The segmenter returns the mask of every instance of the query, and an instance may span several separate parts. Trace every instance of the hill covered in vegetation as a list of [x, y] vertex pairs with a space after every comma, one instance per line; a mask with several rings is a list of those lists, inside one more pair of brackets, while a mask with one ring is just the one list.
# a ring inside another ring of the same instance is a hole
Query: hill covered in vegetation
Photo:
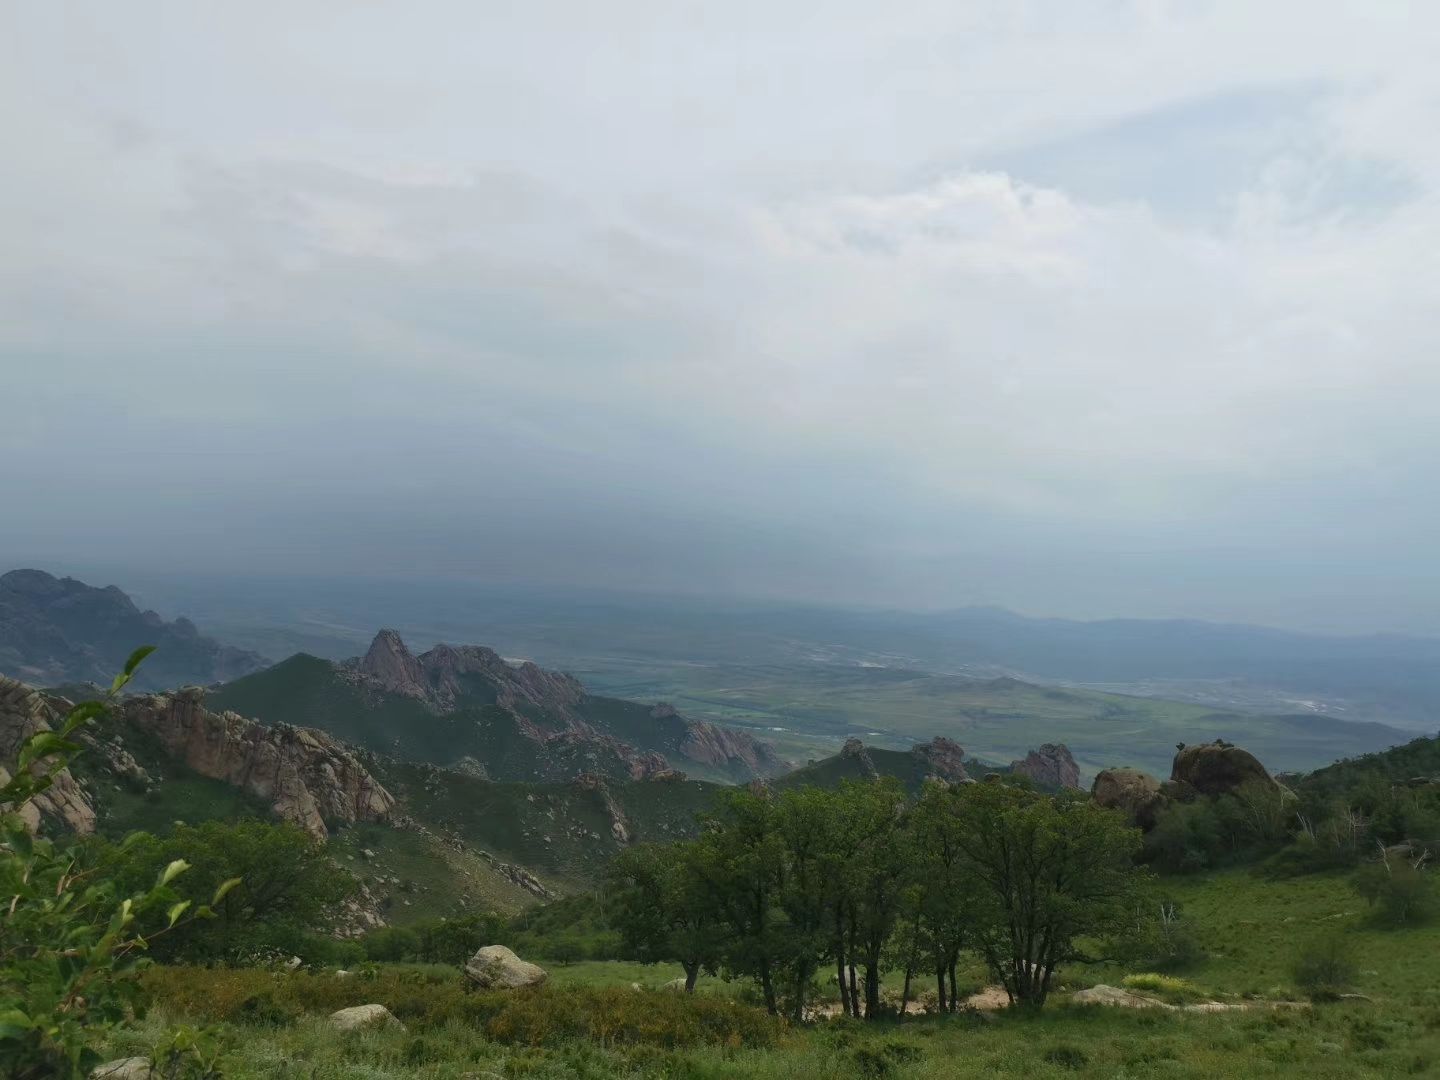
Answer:
[[510, 663], [485, 646], [439, 646], [417, 656], [407, 649], [397, 633], [380, 631], [364, 656], [340, 664], [301, 654], [220, 688], [211, 698], [213, 705], [265, 721], [317, 727], [349, 742], [400, 759], [430, 762], [498, 780], [557, 781], [591, 773], [617, 779], [658, 775], [672, 769], [717, 780], [744, 780], [779, 773], [785, 766], [767, 745], [742, 732], [687, 719], [665, 704], [651, 706], [591, 694], [572, 676], [545, 670], [530, 662]]

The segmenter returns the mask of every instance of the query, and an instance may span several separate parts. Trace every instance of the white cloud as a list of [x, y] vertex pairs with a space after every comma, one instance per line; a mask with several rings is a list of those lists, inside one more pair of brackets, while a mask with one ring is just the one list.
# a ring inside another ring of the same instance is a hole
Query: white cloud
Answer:
[[[393, 486], [417, 468], [466, 461], [461, 497], [475, 500], [498, 469], [565, 498], [625, 481], [617, 500], [720, 523], [790, 528], [838, 512], [874, 554], [931, 551], [930, 587], [965, 600], [944, 562], [955, 522], [985, 517], [990, 545], [1004, 549], [1006, 529], [1047, 528], [1055, 551], [1176, 528], [1194, 545], [1278, 550], [1339, 517], [1368, 518], [1373, 545], [1433, 525], [1419, 506], [1436, 449], [1440, 163], [1428, 134], [1440, 113], [1440, 80], [1425, 50], [1440, 12], [1305, 4], [825, 5], [734, 4], [697, 14], [661, 4], [584, 5], [525, 5], [103, 5], [17, 4], [0, 62], [0, 133], [15, 152], [0, 179], [0, 358], [13, 391], [44, 407], [125, 413], [109, 451], [152, 461], [176, 440], [279, 447], [342, 497], [357, 462]], [[268, 458], [199, 458], [215, 487], [265, 481]], [[45, 425], [28, 421], [0, 432], [11, 462], [49, 439]], [[0, 477], [44, 486], [87, 483], [79, 454], [49, 477]], [[384, 466], [376, 440], [406, 447], [406, 468]], [[1376, 485], [1413, 496], [1374, 508]], [[161, 456], [179, 474], [199, 465]]]

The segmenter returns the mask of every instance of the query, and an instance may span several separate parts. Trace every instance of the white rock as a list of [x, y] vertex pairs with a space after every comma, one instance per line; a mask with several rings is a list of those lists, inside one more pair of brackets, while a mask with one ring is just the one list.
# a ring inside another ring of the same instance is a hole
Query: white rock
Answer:
[[1122, 988], [1102, 984], [1076, 992], [1071, 999], [1075, 1004], [1088, 1004], [1136, 1008], [1156, 1008], [1172, 1010], [1176, 1007], [1161, 1001], [1133, 993]]
[[377, 1004], [365, 1004], [339, 1010], [331, 1014], [330, 1019], [332, 1026], [341, 1031], [350, 1031], [377, 1025], [395, 1025], [403, 1030], [403, 1026], [384, 1005]]
[[466, 975], [479, 987], [489, 989], [513, 989], [543, 983], [548, 976], [544, 969], [536, 965], [522, 960], [505, 946], [493, 945], [480, 948], [465, 966]]
[[108, 1062], [94, 1068], [89, 1075], [90, 1080], [149, 1080], [154, 1075], [149, 1058], [141, 1056], [133, 1056]]

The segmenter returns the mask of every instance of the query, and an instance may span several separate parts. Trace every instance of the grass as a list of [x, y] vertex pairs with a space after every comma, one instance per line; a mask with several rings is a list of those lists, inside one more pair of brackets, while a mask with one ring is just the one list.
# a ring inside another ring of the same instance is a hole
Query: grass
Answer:
[[[920, 1017], [897, 1023], [824, 1022], [762, 1035], [737, 1018], [735, 1039], [699, 1035], [686, 1010], [707, 1008], [702, 999], [737, 999], [713, 1005], [767, 1020], [747, 1004], [745, 985], [702, 978], [699, 1002], [657, 988], [680, 974], [678, 967], [611, 962], [548, 964], [550, 985], [528, 1005], [523, 991], [511, 999], [532, 1025], [542, 1002], [559, 1011], [560, 1037], [533, 1036], [534, 1027], [494, 1027], [495, 1002], [475, 1004], [460, 988], [458, 971], [438, 967], [388, 966], [376, 980], [247, 972], [156, 971], [149, 978], [169, 981], [148, 1021], [116, 1036], [109, 1053], [143, 1053], [169, 1024], [214, 1020], [234, 1059], [228, 1075], [243, 1078], [310, 1076], [326, 1080], [390, 1077], [655, 1077], [829, 1080], [838, 1075], [899, 1080], [948, 1077], [1333, 1078], [1397, 1077], [1440, 1074], [1440, 987], [1436, 980], [1440, 927], [1387, 931], [1370, 928], [1344, 876], [1328, 875], [1273, 881], [1234, 871], [1165, 883], [1209, 952], [1178, 978], [1096, 965], [1065, 970], [1060, 981], [1070, 989], [1099, 982], [1122, 983], [1174, 1000], [1293, 997], [1292, 962], [1312, 936], [1342, 932], [1359, 959], [1361, 992], [1371, 999], [1291, 1009], [1255, 1008], [1218, 1015], [1071, 1007], [1061, 993], [1038, 1014], [1002, 1012], [990, 1023], [967, 1017]], [[409, 1028], [337, 1037], [323, 1022], [332, 1009], [369, 1000], [387, 1004]], [[236, 1005], [257, 990], [270, 990], [282, 1008], [250, 1010], [251, 1020], [237, 1019]], [[603, 1001], [630, 1018], [619, 1025], [592, 1015]], [[962, 982], [983, 974], [967, 964]]]

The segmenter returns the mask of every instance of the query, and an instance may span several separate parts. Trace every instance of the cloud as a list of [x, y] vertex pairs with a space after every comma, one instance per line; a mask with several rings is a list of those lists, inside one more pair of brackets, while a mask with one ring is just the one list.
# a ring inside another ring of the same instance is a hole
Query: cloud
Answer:
[[[229, 566], [261, 557], [361, 568], [385, 557], [462, 572], [930, 604], [982, 599], [1079, 614], [1208, 612], [1263, 620], [1316, 619], [1303, 578], [1278, 580], [1277, 564], [1390, 568], [1370, 592], [1403, 592], [1437, 523], [1426, 492], [1436, 457], [1440, 161], [1425, 136], [1440, 107], [1424, 26], [1395, 24], [1384, 11], [1316, 11], [1312, 5], [956, 5], [831, 5], [825, 21], [742, 2], [695, 19], [668, 5], [627, 4], [598, 21], [587, 5], [420, 5], [407, 13], [337, 6], [19, 5], [0, 68], [0, 131], [18, 152], [0, 180], [0, 366], [25, 413], [0, 430], [0, 482], [29, 496], [33, 512], [0, 532], [0, 551], [81, 553], [96, 543]], [[107, 523], [81, 536], [79, 506], [106, 505]], [[176, 507], [203, 507], [203, 521], [175, 530]], [[57, 416], [84, 436], [57, 436]]]

